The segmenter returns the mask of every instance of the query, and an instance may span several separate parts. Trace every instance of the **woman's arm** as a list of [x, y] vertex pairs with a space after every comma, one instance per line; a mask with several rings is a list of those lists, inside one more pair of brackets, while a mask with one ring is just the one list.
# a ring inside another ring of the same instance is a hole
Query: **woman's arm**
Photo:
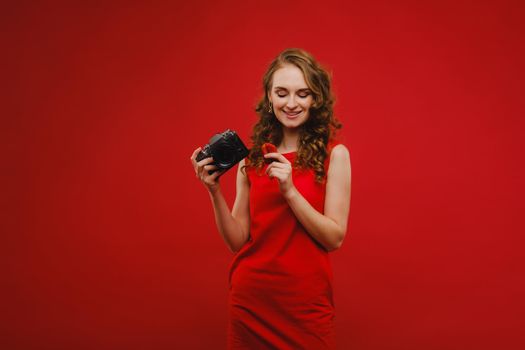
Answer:
[[[327, 176], [326, 191], [324, 211], [324, 215], [311, 206], [309, 202], [305, 199], [292, 183], [290, 174], [287, 174], [287, 167], [278, 165], [270, 175], [278, 177], [283, 186], [281, 188], [283, 195], [299, 221], [305, 228], [308, 233], [328, 251], [332, 251], [340, 247], [344, 239], [347, 230], [350, 202], [351, 180], [351, 168], [349, 150], [341, 144], [334, 147], [331, 153], [330, 164]], [[286, 158], [273, 157], [281, 160]], [[289, 185], [284, 185], [285, 181]]]
[[219, 231], [226, 244], [232, 253], [238, 252], [244, 244], [248, 241], [249, 237], [250, 216], [249, 209], [249, 185], [247, 177], [240, 169], [244, 164], [244, 158], [238, 165], [236, 184], [236, 198], [234, 203], [232, 212], [230, 213], [228, 206], [222, 193], [219, 187], [216, 191], [209, 192], [214, 211], [216, 224]]
[[[217, 166], [212, 164], [213, 158], [209, 157], [197, 162], [196, 157], [201, 148], [199, 147], [193, 153], [190, 159], [194, 167], [196, 175], [206, 187], [209, 193], [212, 203], [214, 211], [216, 224], [219, 232], [230, 250], [235, 253], [240, 249], [249, 238], [249, 227], [250, 223], [249, 210], [249, 185], [248, 180], [245, 174], [241, 172], [241, 168], [244, 164], [244, 159], [239, 163], [237, 175], [237, 186], [236, 197], [232, 213], [230, 211], [222, 193], [220, 188], [218, 178], [225, 170], [218, 170]], [[217, 170], [210, 175], [208, 170]]]

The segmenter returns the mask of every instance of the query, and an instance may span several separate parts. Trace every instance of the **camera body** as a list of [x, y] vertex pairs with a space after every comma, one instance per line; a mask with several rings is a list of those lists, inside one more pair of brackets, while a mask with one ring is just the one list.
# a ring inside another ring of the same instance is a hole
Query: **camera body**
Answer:
[[219, 134], [215, 134], [197, 155], [196, 160], [197, 162], [205, 158], [213, 157], [213, 162], [209, 164], [217, 165], [218, 169], [216, 170], [209, 170], [208, 173], [211, 174], [218, 170], [228, 170], [248, 155], [249, 151], [238, 136], [235, 131], [229, 129]]

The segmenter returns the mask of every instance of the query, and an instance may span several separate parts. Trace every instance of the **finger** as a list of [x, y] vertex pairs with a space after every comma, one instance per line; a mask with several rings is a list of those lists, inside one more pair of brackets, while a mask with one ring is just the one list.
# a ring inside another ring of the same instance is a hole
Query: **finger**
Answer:
[[205, 179], [206, 177], [210, 175], [209, 171], [214, 169], [209, 167], [216, 167], [213, 165], [202, 165], [204, 166], [199, 166], [197, 172], [199, 177], [201, 177], [201, 179]]
[[202, 180], [204, 172], [204, 167], [207, 165], [201, 165], [199, 161], [197, 164], [196, 162], [196, 172], [197, 176], [201, 178]]
[[285, 163], [291, 164], [288, 159], [285, 158], [281, 153], [275, 152], [270, 152], [272, 153], [268, 153], [263, 156], [266, 159], [271, 158], [269, 159], [274, 159], [280, 162]]
[[275, 168], [271, 170], [274, 175], [286, 175], [290, 173], [288, 172], [284, 169], [279, 169]]
[[279, 163], [278, 162], [274, 162], [270, 164], [269, 163], [268, 167], [267, 167], [265, 172], [268, 174], [269, 174], [269, 172], [276, 168], [275, 163]]
[[215, 180], [226, 171], [224, 168], [223, 170], [219, 170], [214, 172], [213, 174], [209, 176], [209, 179]]
[[216, 165], [212, 164], [208, 165], [206, 165], [202, 168], [205, 170], [211, 170], [218, 169], [218, 167]]
[[194, 170], [196, 174], [196, 176], [198, 176], [197, 165], [196, 161], [195, 160], [196, 157], [201, 148], [200, 146], [199, 148], [195, 149], [190, 158], [190, 160], [194, 168]]
[[282, 169], [289, 169], [291, 168], [291, 164], [289, 163], [273, 162], [268, 166], [270, 167]]
[[275, 176], [279, 174], [279, 172], [275, 169], [269, 169], [271, 170], [267, 172], [269, 173], [267, 173], [270, 178], [277, 177]]
[[196, 163], [199, 167], [201, 167], [205, 165], [213, 162], [213, 158], [211, 157], [207, 157]]
[[198, 153], [202, 148], [201, 147], [197, 147], [199, 148], [195, 149], [190, 158], [190, 160], [194, 160], [196, 157]]
[[288, 171], [291, 169], [291, 164], [287, 164], [278, 162], [272, 162], [266, 169], [266, 173], [267, 173], [272, 169], [279, 169], [283, 170]]
[[272, 171], [268, 174], [272, 177], [276, 177], [285, 179], [289, 174], [290, 173], [285, 170], [281, 169], [272, 169]]

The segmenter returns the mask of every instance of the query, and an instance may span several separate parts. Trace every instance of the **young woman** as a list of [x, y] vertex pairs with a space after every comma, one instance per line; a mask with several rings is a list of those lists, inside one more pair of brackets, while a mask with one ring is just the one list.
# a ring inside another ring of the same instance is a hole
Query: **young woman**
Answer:
[[[332, 94], [330, 76], [310, 54], [300, 49], [286, 49], [273, 60], [263, 78], [264, 94], [255, 109], [260, 118], [254, 127], [250, 154], [238, 165], [235, 200], [231, 214], [220, 188], [218, 178], [221, 171], [216, 171], [209, 175], [208, 170], [217, 169], [211, 157], [196, 163], [195, 158], [201, 148], [197, 148], [190, 157], [196, 173], [209, 192], [218, 229], [229, 249], [235, 254], [230, 267], [229, 282], [229, 306], [228, 349], [335, 349], [334, 323], [335, 313], [332, 286], [332, 271], [328, 253], [340, 247], [346, 234], [350, 202], [351, 169], [349, 150], [334, 138], [335, 132], [342, 126], [333, 115], [334, 98]], [[269, 147], [266, 143], [276, 145], [276, 150], [263, 154]]]

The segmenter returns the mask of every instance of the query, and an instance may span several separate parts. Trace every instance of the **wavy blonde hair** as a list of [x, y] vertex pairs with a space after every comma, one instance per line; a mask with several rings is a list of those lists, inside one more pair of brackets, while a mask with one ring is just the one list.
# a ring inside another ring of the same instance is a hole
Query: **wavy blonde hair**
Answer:
[[328, 145], [334, 138], [337, 131], [342, 125], [333, 114], [335, 99], [331, 89], [331, 77], [328, 73], [315, 59], [310, 53], [298, 48], [288, 48], [282, 52], [272, 61], [263, 77], [263, 95], [256, 105], [255, 110], [259, 117], [259, 121], [254, 125], [251, 138], [252, 146], [243, 168], [255, 168], [260, 175], [265, 164], [261, 148], [264, 142], [269, 142], [278, 146], [283, 138], [282, 124], [278, 121], [273, 112], [269, 112], [269, 101], [268, 96], [272, 86], [273, 74], [279, 69], [288, 64], [294, 65], [302, 71], [308, 88], [312, 91], [313, 101], [309, 111], [309, 116], [306, 122], [300, 126], [298, 153], [292, 167], [300, 169], [313, 169], [317, 183], [323, 183], [326, 179], [324, 163], [328, 153]]

